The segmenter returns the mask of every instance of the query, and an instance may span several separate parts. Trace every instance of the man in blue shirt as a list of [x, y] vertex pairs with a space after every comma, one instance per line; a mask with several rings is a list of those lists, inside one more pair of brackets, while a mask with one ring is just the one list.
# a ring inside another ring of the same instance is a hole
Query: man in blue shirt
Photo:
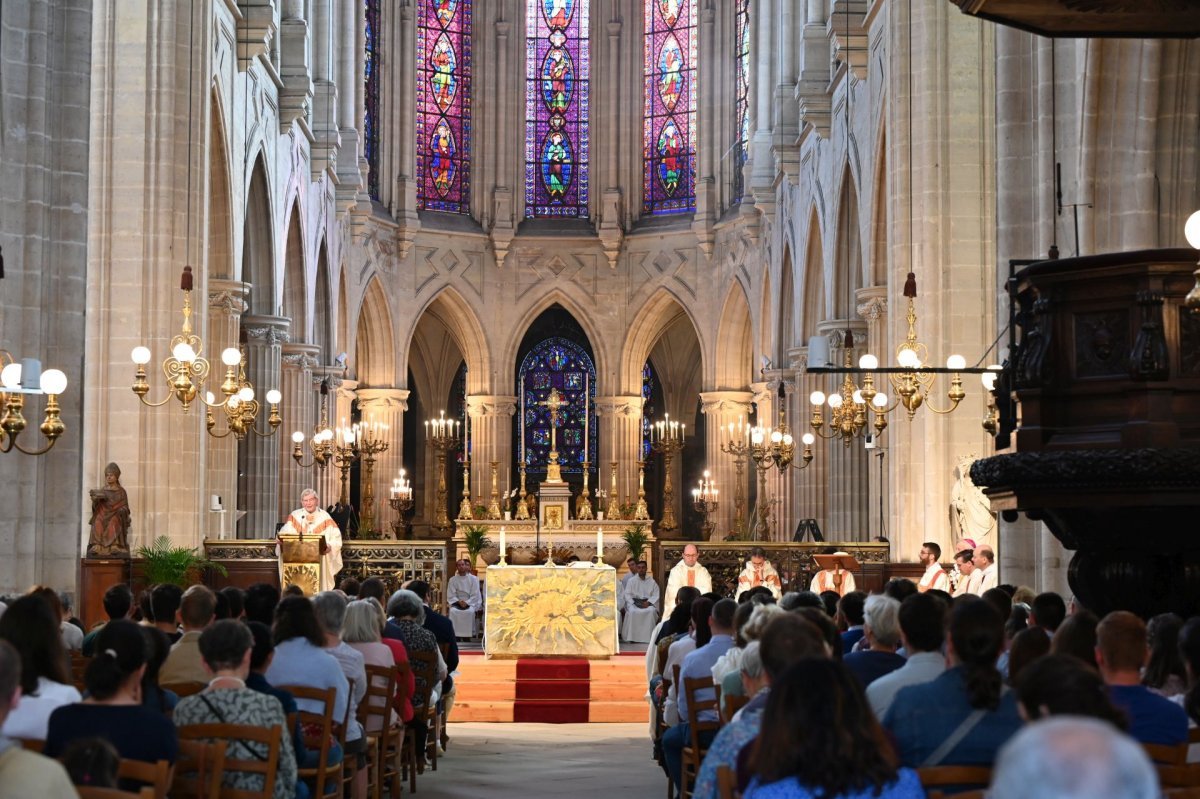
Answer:
[[[712, 667], [733, 645], [733, 620], [737, 605], [732, 599], [722, 599], [714, 605], [709, 621], [712, 637], [709, 643], [691, 652], [684, 658], [680, 671], [680, 689], [678, 693], [678, 708], [681, 722], [666, 732], [662, 738], [662, 748], [668, 771], [676, 786], [680, 786], [682, 769], [682, 748], [691, 743], [691, 730], [688, 722], [687, 695], [683, 687], [685, 678], [706, 678], [712, 683]], [[717, 710], [703, 710], [697, 717], [697, 721], [717, 721]], [[701, 747], [707, 747], [715, 736], [715, 730], [701, 733], [700, 741]], [[709, 687], [697, 694], [697, 699], [707, 699], [715, 697], [715, 688]]]
[[1143, 744], [1178, 745], [1185, 743], [1188, 737], [1188, 718], [1182, 707], [1154, 693], [1141, 684], [1140, 672], [1150, 657], [1145, 623], [1138, 616], [1126, 611], [1114, 611], [1106, 616], [1097, 627], [1096, 659], [1101, 675], [1108, 686], [1113, 703], [1129, 716], [1129, 735]]

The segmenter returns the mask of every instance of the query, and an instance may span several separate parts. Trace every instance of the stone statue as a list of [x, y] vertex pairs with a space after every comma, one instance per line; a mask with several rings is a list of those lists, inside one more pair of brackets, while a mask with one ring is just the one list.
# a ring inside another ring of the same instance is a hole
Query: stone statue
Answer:
[[955, 468], [955, 482], [952, 489], [949, 510], [952, 538], [956, 540], [965, 538], [972, 539], [978, 544], [982, 543], [996, 530], [996, 519], [990, 509], [990, 502], [979, 487], [974, 484], [969, 473], [971, 464], [975, 461], [974, 456], [960, 457]]
[[105, 487], [89, 491], [92, 504], [92, 515], [89, 521], [90, 533], [86, 556], [100, 558], [129, 558], [128, 536], [130, 525], [130, 512], [127, 493], [120, 483], [120, 470], [116, 463], [109, 463], [105, 468]]

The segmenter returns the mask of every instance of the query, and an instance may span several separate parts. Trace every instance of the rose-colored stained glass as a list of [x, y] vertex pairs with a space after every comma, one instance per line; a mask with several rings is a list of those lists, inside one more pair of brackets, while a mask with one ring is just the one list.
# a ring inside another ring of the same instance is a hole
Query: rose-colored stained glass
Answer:
[[655, 214], [690, 212], [695, 210], [695, 157], [697, 118], [696, 64], [697, 58], [696, 0], [645, 0], [643, 206], [645, 212]]
[[471, 136], [471, 0], [417, 0], [417, 77], [416, 110], [417, 196], [418, 208], [457, 213], [469, 213]]

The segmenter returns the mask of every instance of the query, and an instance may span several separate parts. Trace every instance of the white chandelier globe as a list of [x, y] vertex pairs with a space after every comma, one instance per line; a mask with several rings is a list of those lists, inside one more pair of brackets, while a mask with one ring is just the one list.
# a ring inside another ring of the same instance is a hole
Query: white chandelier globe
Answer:
[[946, 364], [947, 368], [956, 371], [964, 369], [966, 366], [965, 358], [961, 355], [953, 354], [947, 358]]
[[875, 407], [880, 409], [885, 408], [888, 402], [888, 398], [886, 394], [880, 392], [875, 394], [872, 399], [872, 403]]
[[915, 351], [910, 348], [905, 347], [900, 350], [897, 355], [897, 361], [900, 366], [907, 369], [915, 369], [921, 365], [920, 359]]
[[805, 433], [802, 437], [802, 441], [805, 446], [811, 446], [815, 441], [815, 436], [811, 433]]
[[191, 363], [195, 361], [197, 356], [195, 351], [188, 343], [181, 342], [173, 348], [172, 353], [173, 357], [178, 361], [184, 363]]
[[1185, 237], [1191, 247], [1195, 249], [1200, 249], [1200, 209], [1190, 215], [1185, 224], [1184, 229]]
[[861, 390], [855, 390], [852, 395], [852, 399], [855, 404], [864, 404], [865, 402]]
[[41, 388], [43, 392], [48, 395], [60, 395], [65, 391], [67, 384], [67, 379], [65, 375], [61, 370], [55, 369], [44, 370], [41, 376]]
[[859, 359], [859, 368], [866, 370], [873, 370], [878, 368], [878, 358], [870, 353], [862, 355]]
[[812, 392], [809, 399], [811, 404], [815, 406], [819, 406], [824, 404], [826, 399], [826, 395], [818, 390]]
[[235, 366], [239, 364], [241, 359], [240, 351], [236, 348], [230, 347], [222, 351], [221, 359], [224, 364], [229, 367]]
[[783, 436], [781, 432], [776, 430], [771, 433], [770, 438], [772, 443], [777, 444], [783, 441]]
[[136, 365], [143, 366], [147, 364], [151, 358], [151, 351], [146, 346], [136, 346], [131, 352], [131, 359]]
[[244, 386], [236, 393], [241, 402], [250, 402], [254, 399], [255, 395], [254, 389], [248, 386]]
[[840, 394], [829, 395], [828, 401], [829, 407], [836, 409], [841, 407], [843, 403], [843, 399]]
[[22, 374], [22, 366], [18, 361], [4, 366], [0, 373], [0, 383], [7, 389], [16, 389], [20, 387]]
[[993, 372], [983, 372], [980, 376], [983, 387], [989, 391], [993, 391], [996, 379], [996, 374]]
[[276, 389], [272, 389], [267, 392], [266, 397], [268, 404], [277, 405], [281, 400], [281, 393]]
[[292, 439], [295, 444], [299, 444], [303, 442], [304, 438], [304, 434], [300, 431], [295, 431], [292, 435]]
[[238, 396], [239, 395], [235, 394], [227, 399], [226, 405], [230, 410], [234, 410], [240, 405], [241, 401]]
[[791, 434], [784, 434], [782, 437], [782, 442], [785, 447], [789, 447], [793, 445], [794, 439]]
[[214, 394], [210, 391], [205, 392], [205, 402], [209, 405], [213, 405], [215, 401]]

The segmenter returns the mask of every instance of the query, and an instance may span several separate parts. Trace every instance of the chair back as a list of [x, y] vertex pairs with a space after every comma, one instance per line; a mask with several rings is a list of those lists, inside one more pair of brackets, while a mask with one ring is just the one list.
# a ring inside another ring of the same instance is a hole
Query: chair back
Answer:
[[1151, 744], [1147, 743], [1142, 745], [1153, 763], [1157, 765], [1178, 766], [1185, 764], [1187, 760], [1188, 744], [1173, 745]]
[[226, 741], [208, 742], [190, 739], [180, 739], [179, 744], [179, 754], [176, 761], [171, 787], [171, 796], [175, 799], [219, 799], [221, 788], [221, 776], [224, 770]]
[[160, 683], [159, 688], [170, 691], [177, 695], [181, 699], [198, 693], [204, 690], [207, 686], [205, 682], [189, 681], [184, 682], [168, 683]]
[[45, 746], [45, 739], [23, 738], [17, 738], [23, 749], [41, 754]]
[[732, 695], [726, 694], [721, 707], [723, 723], [729, 723], [733, 718], [736, 713], [749, 703], [750, 697], [743, 695]]
[[[949, 765], [945, 766], [922, 767], [917, 769], [922, 786], [926, 788], [929, 799], [943, 799], [949, 796], [958, 796], [962, 789], [971, 789], [977, 786], [985, 787], [991, 784], [992, 768], [989, 766], [975, 766]], [[947, 786], [955, 786], [948, 793]]]
[[85, 657], [81, 652], [73, 651], [69, 653], [72, 681], [75, 687], [82, 692], [85, 688], [84, 681], [84, 676], [87, 666], [91, 661], [91, 657]]
[[410, 702], [415, 698], [410, 695], [408, 685], [409, 675], [413, 669], [408, 661], [396, 663], [393, 669], [395, 683], [394, 704], [398, 714], [402, 712], [406, 700]]
[[357, 711], [358, 720], [367, 734], [376, 734], [390, 726], [392, 707], [396, 684], [396, 672], [394, 667], [365, 665], [367, 689]]
[[432, 651], [412, 651], [408, 653], [410, 666], [416, 679], [416, 691], [414, 695], [414, 706], [427, 709], [430, 704], [432, 691], [437, 682], [437, 653]]
[[145, 761], [121, 758], [118, 767], [118, 776], [120, 780], [137, 782], [151, 788], [155, 799], [164, 799], [170, 784], [171, 774], [171, 764], [165, 760], [160, 760], [154, 763], [149, 763]]
[[699, 750], [699, 733], [706, 731], [714, 731], [719, 729], [721, 725], [718, 713], [718, 719], [701, 721], [699, 717], [700, 713], [712, 710], [716, 715], [717, 707], [717, 701], [715, 697], [703, 699], [698, 698], [702, 691], [713, 691], [714, 685], [711, 676], [703, 676], [698, 678], [684, 677], [682, 681], [687, 703], [687, 716], [692, 735], [692, 745]]
[[331, 687], [322, 689], [299, 685], [278, 686], [292, 694], [295, 699], [314, 703], [322, 709], [318, 712], [299, 710], [295, 719], [301, 724], [306, 747], [318, 753], [317, 766], [309, 768], [299, 768], [298, 772], [301, 777], [315, 780], [314, 797], [323, 797], [327, 794], [326, 785], [333, 789], [339, 785], [340, 764], [329, 764], [329, 755], [332, 742], [336, 740], [343, 745], [345, 741], [345, 727], [341, 720], [334, 720], [333, 715], [336, 702], [336, 689]]
[[664, 676], [663, 671], [665, 667], [671, 644], [674, 642], [672, 637], [666, 637], [657, 644], [657, 662], [655, 670], [655, 674]]
[[719, 799], [740, 799], [741, 794], [737, 789], [737, 782], [735, 773], [728, 765], [719, 765], [717, 771], [717, 786]]
[[[247, 725], [227, 724], [197, 724], [178, 727], [179, 740], [226, 741], [226, 753], [223, 774], [240, 773], [262, 775], [262, 784], [259, 790], [233, 788], [224, 784], [219, 794], [222, 799], [269, 799], [273, 796], [280, 754], [282, 730], [280, 726], [265, 728]], [[266, 748], [266, 756], [259, 760], [254, 743]]]
[[81, 799], [154, 799], [153, 788], [147, 787], [138, 792], [131, 792], [113, 788], [107, 788], [83, 786], [74, 786]]

